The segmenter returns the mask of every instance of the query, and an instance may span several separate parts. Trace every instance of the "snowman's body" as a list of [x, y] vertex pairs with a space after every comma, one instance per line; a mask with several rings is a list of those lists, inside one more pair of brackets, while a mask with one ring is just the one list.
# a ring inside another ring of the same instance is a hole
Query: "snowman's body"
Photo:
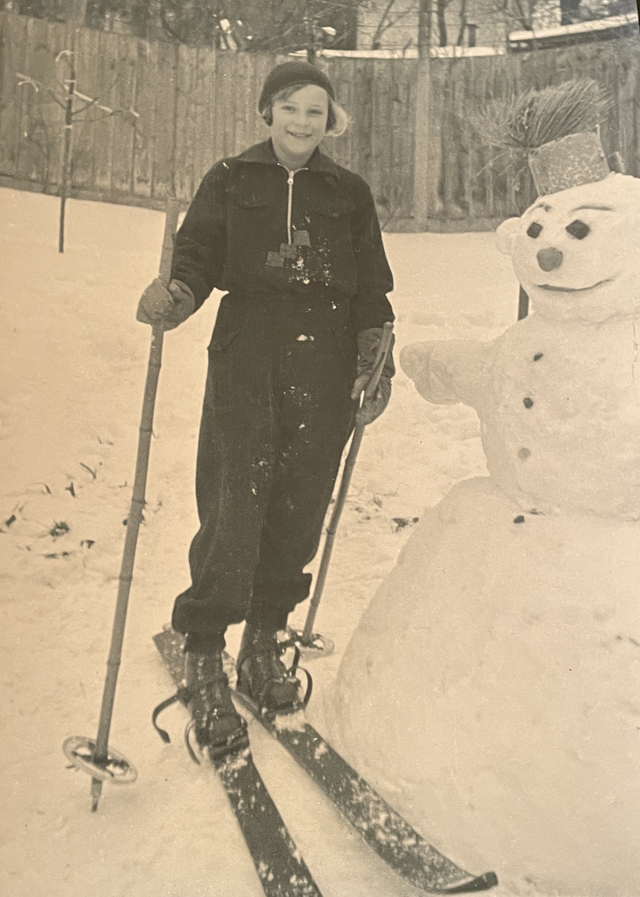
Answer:
[[448, 403], [463, 401], [478, 410], [490, 476], [461, 482], [422, 518], [395, 567], [373, 599], [345, 653], [334, 694], [333, 735], [344, 751], [435, 844], [472, 869], [496, 868], [510, 894], [548, 894], [557, 897], [634, 897], [640, 893], [640, 417], [638, 351], [640, 303], [640, 181], [618, 175], [544, 199], [517, 221], [503, 224], [499, 237], [534, 304], [534, 313], [491, 342], [418, 343], [403, 350], [402, 365], [426, 400]]
[[491, 344], [443, 343], [432, 347], [429, 366], [436, 368], [435, 383], [430, 387], [424, 373], [418, 383], [424, 397], [437, 401], [444, 391], [476, 408], [482, 424], [483, 445], [490, 474], [498, 485], [525, 511], [578, 513], [589, 512], [635, 519], [640, 517], [640, 363], [638, 355], [639, 319], [619, 318], [596, 324], [572, 321], [554, 322], [534, 313]]

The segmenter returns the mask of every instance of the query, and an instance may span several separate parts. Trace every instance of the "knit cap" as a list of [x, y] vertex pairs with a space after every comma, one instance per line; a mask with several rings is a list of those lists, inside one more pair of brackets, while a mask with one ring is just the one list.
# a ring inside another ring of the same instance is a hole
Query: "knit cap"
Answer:
[[301, 61], [289, 61], [278, 65], [270, 72], [264, 83], [260, 97], [258, 107], [260, 114], [268, 107], [276, 94], [290, 86], [314, 84], [321, 87], [335, 100], [334, 88], [329, 79], [320, 69], [309, 63]]

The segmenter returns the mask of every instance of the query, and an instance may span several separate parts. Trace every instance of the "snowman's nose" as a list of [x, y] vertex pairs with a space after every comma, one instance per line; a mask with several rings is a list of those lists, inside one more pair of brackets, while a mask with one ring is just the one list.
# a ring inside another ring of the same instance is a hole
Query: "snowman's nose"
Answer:
[[548, 272], [557, 268], [562, 264], [563, 258], [562, 252], [554, 248], [546, 248], [538, 252], [537, 255], [538, 264], [543, 271]]

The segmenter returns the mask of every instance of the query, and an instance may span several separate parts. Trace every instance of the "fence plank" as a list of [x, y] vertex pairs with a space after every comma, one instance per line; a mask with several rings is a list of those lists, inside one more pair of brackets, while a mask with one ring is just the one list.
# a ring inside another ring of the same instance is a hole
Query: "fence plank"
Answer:
[[[94, 186], [107, 194], [112, 190], [112, 169], [114, 148], [113, 125], [113, 117], [99, 109], [99, 114], [93, 127], [94, 133]], [[97, 68], [97, 95], [100, 105], [113, 109], [116, 103], [115, 88], [118, 71], [118, 34], [100, 32]]]
[[26, 26], [16, 27], [14, 17], [1, 16], [0, 21], [0, 176], [11, 177], [15, 175], [17, 147], [19, 139], [19, 129], [15, 123], [18, 119], [23, 88], [19, 87], [16, 72], [22, 72], [23, 67], [22, 63], [26, 38], [25, 34]]
[[456, 193], [458, 206], [462, 212], [461, 217], [477, 218], [472, 194], [473, 172], [473, 144], [470, 112], [473, 107], [477, 58], [471, 57], [467, 61], [460, 58], [452, 59], [452, 68], [456, 124], [456, 146], [459, 150], [456, 154]]
[[462, 218], [463, 214], [459, 202], [458, 183], [460, 159], [463, 148], [460, 144], [461, 136], [461, 131], [459, 119], [460, 112], [455, 89], [456, 64], [459, 60], [451, 59], [446, 59], [443, 67], [445, 74], [444, 86], [445, 106], [443, 113], [442, 133], [443, 141], [442, 164], [442, 199], [444, 208], [442, 217], [449, 219], [454, 218]]
[[115, 102], [115, 114], [113, 120], [113, 147], [112, 186], [116, 191], [129, 193], [133, 192], [133, 176], [134, 124], [135, 118], [132, 114], [136, 88], [137, 41], [129, 36], [119, 35], [118, 43], [117, 74], [114, 92]]
[[157, 46], [157, 78], [155, 86], [155, 132], [152, 197], [162, 200], [174, 193], [174, 161], [176, 118], [176, 86], [177, 46], [160, 41]]
[[412, 61], [396, 59], [391, 67], [390, 154], [391, 180], [393, 184], [391, 191], [392, 201], [391, 214], [386, 226], [398, 219], [409, 219], [413, 213], [413, 175], [415, 144], [414, 139], [415, 129], [406, 126], [408, 121], [415, 121], [415, 98], [412, 88], [415, 81], [415, 72], [416, 64]]
[[[488, 216], [503, 219], [513, 215], [513, 208], [509, 201], [508, 183], [511, 177], [514, 164], [514, 154], [494, 146], [487, 146], [483, 156], [483, 172], [486, 179], [488, 195], [487, 212]], [[507, 98], [510, 87], [504, 75], [505, 71], [505, 60], [501, 57], [496, 57], [491, 60], [491, 74], [483, 100], [483, 106], [488, 102]]]
[[386, 220], [390, 219], [394, 209], [394, 181], [390, 176], [392, 144], [392, 113], [391, 109], [392, 81], [389, 77], [390, 69], [386, 60], [372, 60], [372, 95], [371, 132], [369, 136], [370, 152], [369, 184], [380, 213]]
[[254, 128], [252, 139], [252, 143], [262, 142], [268, 138], [269, 133], [264, 122], [258, 112], [258, 103], [263, 84], [268, 74], [274, 65], [274, 60], [271, 54], [265, 53], [255, 54], [255, 64], [254, 85], [255, 91], [252, 100], [252, 104]]
[[194, 191], [194, 158], [193, 154], [194, 132], [194, 117], [196, 113], [194, 106], [194, 96], [197, 54], [196, 48], [179, 45], [178, 52], [175, 140], [175, 179], [176, 195], [181, 199], [190, 200]]
[[[234, 54], [234, 84], [238, 91], [238, 96], [243, 96], [243, 102], [236, 105], [233, 117], [235, 121], [235, 130], [233, 148], [233, 155], [243, 152], [250, 145], [249, 132], [250, 128], [249, 115], [253, 116], [254, 112], [253, 108], [249, 109], [249, 95], [253, 82], [252, 61], [249, 53]], [[231, 119], [231, 115], [227, 114], [227, 122]]]
[[[64, 103], [68, 87], [68, 80], [72, 70], [75, 70], [77, 80], [77, 63], [75, 57], [76, 36], [71, 26], [56, 23], [46, 36], [49, 60], [45, 65], [46, 78], [59, 83], [59, 97]], [[48, 190], [54, 191], [61, 182], [64, 136], [65, 112], [57, 104], [52, 102], [43, 111], [43, 118], [50, 142], [50, 148], [48, 161], [50, 178]], [[74, 156], [76, 135], [72, 129], [70, 165], [72, 171]]]
[[215, 100], [216, 118], [216, 159], [235, 155], [235, 129], [233, 124], [236, 108], [241, 102], [234, 83], [235, 69], [235, 54], [223, 51], [218, 51], [216, 66], [217, 71]]
[[155, 87], [158, 77], [158, 67], [157, 44], [137, 41], [137, 52], [135, 94], [133, 99], [134, 109], [138, 114], [133, 123], [133, 177], [132, 189], [134, 194], [148, 197], [152, 196], [153, 170], [153, 160], [156, 138], [156, 120]]
[[22, 102], [25, 91], [34, 89], [26, 86], [19, 87], [17, 73], [25, 74], [24, 65], [27, 37], [27, 20], [21, 17], [4, 15], [2, 19], [2, 63], [0, 103], [0, 174], [7, 176], [16, 176], [18, 149], [21, 137], [20, 123]]
[[194, 144], [193, 148], [194, 182], [194, 192], [204, 175], [215, 162], [213, 133], [214, 129], [214, 90], [216, 66], [216, 53], [209, 49], [202, 48], [197, 51], [196, 70], [196, 82], [194, 96]]
[[356, 77], [354, 87], [355, 93], [354, 97], [357, 114], [353, 148], [355, 152], [350, 166], [368, 182], [372, 181], [372, 150], [371, 141], [375, 125], [374, 116], [374, 61], [366, 59], [356, 59]]
[[247, 146], [253, 145], [266, 139], [269, 135], [267, 130], [258, 112], [258, 102], [263, 83], [268, 73], [273, 66], [273, 59], [270, 54], [260, 53], [251, 54], [252, 62], [246, 101], [247, 117], [247, 129], [246, 134]]
[[[446, 78], [446, 70], [444, 66], [437, 65], [435, 60], [430, 60], [429, 123], [427, 138], [429, 171], [415, 169], [416, 191], [419, 179], [423, 178], [426, 182], [428, 214], [430, 218], [440, 218], [444, 207], [442, 194], [443, 188], [443, 127], [446, 110], [447, 99], [445, 90]], [[420, 94], [416, 98], [416, 104], [420, 103]], [[416, 141], [420, 138], [416, 134]]]
[[602, 69], [600, 77], [604, 88], [611, 98], [611, 110], [602, 125], [601, 132], [602, 141], [606, 151], [610, 154], [619, 152], [625, 165], [627, 173], [638, 176], [638, 116], [639, 112], [638, 101], [638, 73], [640, 69], [639, 60], [629, 54], [620, 54], [617, 65]]
[[339, 164], [347, 167], [351, 167], [353, 156], [355, 106], [353, 94], [353, 68], [350, 64], [351, 60], [337, 57], [331, 60], [330, 69], [325, 63], [323, 68], [333, 83], [337, 101], [345, 110], [349, 116], [350, 122], [346, 132], [340, 137], [326, 139], [322, 148]]
[[484, 100], [487, 78], [490, 70], [488, 66], [479, 65], [480, 59], [473, 59], [474, 64], [467, 79], [468, 90], [470, 91], [470, 108], [466, 115], [468, 154], [468, 169], [467, 200], [469, 208], [469, 214], [474, 217], [484, 211], [486, 215], [490, 214], [489, 209], [486, 176], [480, 173], [483, 166], [483, 159], [472, 110], [477, 109]]
[[[489, 163], [488, 150], [479, 133], [472, 113], [470, 122], [472, 146], [472, 163], [471, 167], [472, 185], [471, 189], [473, 205], [486, 209], [487, 216], [492, 217], [496, 214], [492, 166]], [[493, 59], [489, 58], [488, 66], [477, 66], [474, 72], [473, 87], [473, 109], [477, 110], [486, 104], [493, 78]]]
[[220, 51], [215, 51], [215, 82], [213, 88], [213, 155], [215, 160], [218, 161], [226, 155], [225, 150], [225, 138], [224, 101], [226, 73], [224, 66], [224, 54]]
[[[77, 112], [74, 121], [71, 182], [74, 190], [92, 185], [94, 174], [95, 142], [95, 120], [102, 113], [94, 106], [90, 106], [83, 112], [79, 111], [87, 105], [88, 101], [78, 97], [75, 104]], [[93, 99], [97, 98], [99, 90], [97, 64], [99, 48], [99, 32], [86, 29], [78, 29], [74, 46], [76, 67], [77, 90], [85, 96]]]
[[620, 81], [618, 97], [620, 113], [620, 133], [613, 150], [619, 150], [627, 173], [636, 177], [640, 177], [640, 100], [640, 60], [636, 58], [625, 59], [624, 66], [619, 70]]
[[[62, 96], [62, 83], [58, 89], [57, 79], [61, 81], [68, 71], [64, 62], [58, 67], [55, 62], [55, 55], [49, 48], [49, 35], [57, 38], [60, 28], [52, 29], [48, 22], [31, 18], [27, 23], [26, 46], [24, 61], [24, 74], [33, 80], [33, 84], [27, 84], [22, 87], [21, 115], [19, 124], [21, 136], [17, 156], [16, 174], [20, 178], [41, 183], [48, 189], [51, 177], [55, 170], [51, 160], [60, 137], [60, 120], [49, 114], [54, 101], [49, 90], [54, 90]], [[56, 120], [59, 128], [51, 124]]]

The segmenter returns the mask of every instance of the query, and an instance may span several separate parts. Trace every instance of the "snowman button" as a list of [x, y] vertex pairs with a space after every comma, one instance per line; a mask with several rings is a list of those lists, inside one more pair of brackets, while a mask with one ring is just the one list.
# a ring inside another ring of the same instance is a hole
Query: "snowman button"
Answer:
[[520, 459], [524, 461], [528, 459], [531, 455], [531, 451], [525, 447], [523, 447], [518, 450], [517, 454]]
[[524, 403], [525, 408], [530, 409], [533, 405], [534, 404], [533, 400], [529, 397], [525, 397], [523, 400], [523, 405]]

